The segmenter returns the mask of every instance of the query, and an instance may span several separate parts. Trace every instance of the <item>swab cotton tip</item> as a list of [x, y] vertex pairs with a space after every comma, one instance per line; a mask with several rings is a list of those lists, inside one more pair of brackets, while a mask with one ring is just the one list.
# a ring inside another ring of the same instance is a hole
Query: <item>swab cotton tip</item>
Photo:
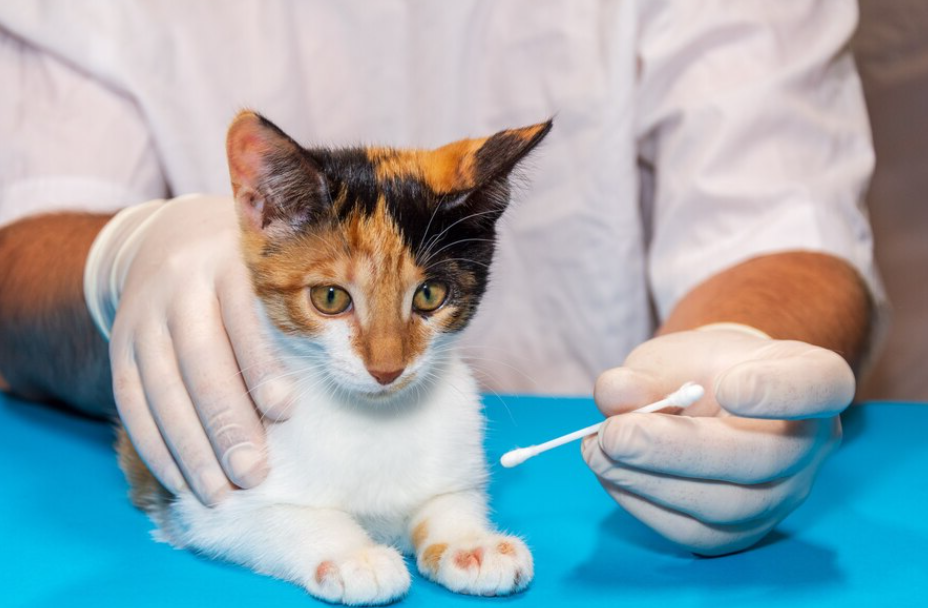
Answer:
[[679, 407], [688, 407], [703, 397], [705, 393], [705, 389], [700, 385], [693, 382], [687, 382], [679, 389], [667, 398], [671, 405], [675, 405]]
[[503, 467], [510, 468], [517, 466], [526, 460], [535, 455], [534, 451], [528, 448], [518, 448], [508, 452], [501, 457], [500, 462]]
[[[598, 432], [604, 421], [546, 442], [541, 444], [512, 450], [504, 454], [500, 459], [500, 464], [506, 468], [512, 468], [541, 453]], [[668, 407], [677, 407], [684, 408], [688, 407], [703, 397], [705, 391], [702, 386], [693, 382], [688, 382], [665, 398], [653, 403], [634, 410], [633, 413], [648, 413], [655, 412]]]

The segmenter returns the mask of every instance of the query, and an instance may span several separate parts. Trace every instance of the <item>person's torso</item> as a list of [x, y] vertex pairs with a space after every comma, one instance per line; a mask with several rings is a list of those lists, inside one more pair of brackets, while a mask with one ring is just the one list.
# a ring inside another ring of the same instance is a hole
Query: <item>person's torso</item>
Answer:
[[490, 290], [464, 340], [463, 351], [487, 387], [509, 391], [589, 393], [597, 373], [616, 364], [651, 332], [637, 184], [634, 115], [636, 10], [630, 1], [578, 0], [484, 2], [244, 1], [116, 4], [94, 10], [65, 3], [49, 13], [51, 23], [21, 25], [44, 46], [135, 99], [152, 132], [171, 194], [230, 192], [224, 147], [225, 129], [236, 112], [245, 106], [261, 112], [305, 146], [375, 144], [405, 147], [431, 147], [469, 136], [489, 135], [503, 128], [534, 124], [554, 115], [554, 128], [515, 190], [515, 201], [501, 222], [500, 242]]

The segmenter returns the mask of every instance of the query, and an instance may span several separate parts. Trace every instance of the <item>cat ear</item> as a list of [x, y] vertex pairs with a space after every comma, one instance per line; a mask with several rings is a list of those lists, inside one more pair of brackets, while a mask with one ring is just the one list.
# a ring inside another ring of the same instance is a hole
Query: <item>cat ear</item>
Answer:
[[259, 114], [244, 110], [232, 121], [227, 136], [227, 154], [231, 181], [237, 208], [244, 229], [262, 232], [269, 236], [284, 236], [294, 233], [302, 226], [317, 220], [329, 212], [329, 196], [325, 176], [305, 150], [272, 123]]
[[442, 147], [432, 153], [440, 160], [436, 165], [446, 167], [442, 182], [444, 192], [440, 193], [440, 205], [447, 210], [466, 207], [470, 213], [489, 215], [492, 220], [502, 213], [508, 203], [510, 191], [509, 178], [513, 170], [544, 138], [552, 128], [553, 120], [535, 125], [501, 131], [487, 138], [463, 140]]
[[494, 180], [507, 177], [520, 161], [524, 159], [545, 137], [550, 131], [553, 125], [553, 121], [549, 120], [543, 123], [521, 128], [505, 130], [485, 139], [480, 147], [475, 153], [473, 168], [473, 178], [477, 188]]

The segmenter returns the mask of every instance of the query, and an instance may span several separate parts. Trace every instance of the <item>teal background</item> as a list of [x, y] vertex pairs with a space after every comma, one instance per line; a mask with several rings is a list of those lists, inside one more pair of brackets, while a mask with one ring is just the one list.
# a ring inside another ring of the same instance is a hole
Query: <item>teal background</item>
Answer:
[[[713, 559], [696, 558], [670, 545], [614, 505], [585, 467], [577, 446], [559, 448], [510, 471], [493, 465], [491, 492], [498, 525], [526, 537], [536, 559], [536, 578], [528, 591], [515, 597], [490, 599], [456, 596], [414, 575], [411, 592], [400, 606], [717, 606], [928, 606], [928, 405], [869, 404], [852, 408], [845, 416], [845, 444], [823, 469], [810, 499], [755, 549], [737, 555]], [[107, 425], [0, 395], [0, 606], [323, 606], [295, 586], [153, 542], [148, 535], [153, 525], [126, 500], [126, 486], [112, 452], [112, 431]], [[492, 463], [513, 446], [534, 444], [599, 420], [591, 400], [487, 395], [485, 401], [489, 424], [486, 449]]]

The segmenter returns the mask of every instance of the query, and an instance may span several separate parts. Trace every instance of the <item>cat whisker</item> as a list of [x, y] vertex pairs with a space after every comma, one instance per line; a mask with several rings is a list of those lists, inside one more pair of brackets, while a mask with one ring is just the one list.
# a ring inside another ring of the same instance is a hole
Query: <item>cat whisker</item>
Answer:
[[427, 224], [419, 243], [416, 248], [416, 251], [419, 251], [422, 247], [422, 245], [426, 238], [433, 222], [433, 221], [441, 207], [441, 204], [436, 204], [430, 216], [429, 222]]
[[[321, 377], [324, 381], [329, 380], [323, 369], [314, 374], [301, 377], [297, 384], [297, 390], [282, 410], [282, 413], [287, 413], [311, 391], [318, 388], [319, 384], [316, 380]], [[262, 420], [266, 417], [262, 416]]]
[[261, 387], [274, 382], [280, 379], [304, 374], [306, 370], [292, 370], [267, 378], [255, 385], [248, 387], [244, 394], [250, 396], [255, 391]]
[[[485, 357], [467, 356], [455, 351], [462, 347], [454, 344], [446, 344], [432, 351], [433, 355], [437, 360], [446, 361], [451, 359], [454, 354], [464, 359], [481, 359], [485, 361], [507, 365], [517, 372], [522, 371], [506, 363], [505, 361], [491, 359]], [[492, 388], [485, 382], [481, 382], [481, 391], [485, 393], [491, 393], [506, 409], [507, 413], [512, 421], [517, 424], [508, 405], [498, 392]], [[499, 379], [488, 372], [483, 373], [483, 375], [490, 378], [494, 383], [499, 384]], [[528, 381], [533, 385], [537, 385], [536, 381], [532, 378], [523, 373]], [[458, 387], [448, 384], [455, 390], [463, 395]], [[471, 368], [472, 373], [479, 373], [481, 371]]]
[[[319, 369], [310, 374], [302, 373], [298, 378], [295, 386], [296, 390], [286, 404], [282, 407], [279, 415], [286, 415], [309, 391], [318, 386], [317, 379], [320, 378], [326, 379], [325, 370]], [[262, 412], [260, 418], [263, 423], [267, 419], [267, 415]], [[300, 369], [297, 373], [306, 371]]]
[[[275, 354], [275, 359], [278, 361], [306, 360], [315, 358], [320, 361], [325, 357], [324, 353], [317, 353], [319, 354], [313, 353], [314, 354], [297, 355]], [[243, 375], [246, 371], [258, 366], [260, 364], [256, 364], [240, 368], [238, 372], [232, 376], [232, 378]]]
[[432, 266], [436, 266], [442, 264], [456, 261], [479, 265], [488, 268], [490, 267], [490, 264], [467, 258], [447, 258], [439, 261], [432, 264]]
[[[458, 239], [444, 244], [439, 249], [435, 250], [431, 248], [422, 255], [420, 257], [422, 265], [427, 265], [436, 255], [445, 250], [461, 243], [473, 241], [494, 242], [495, 244], [495, 239], [466, 238], [464, 239]], [[435, 245], [439, 244], [437, 241]]]
[[495, 239], [479, 238], [468, 238], [464, 239], [460, 239], [446, 244], [437, 250], [429, 254], [429, 257], [421, 265], [427, 266], [430, 264], [432, 259], [443, 251], [463, 243], [472, 242], [479, 242], [496, 243]]
[[416, 257], [430, 257], [430, 251], [432, 247], [439, 242], [440, 238], [448, 232], [453, 227], [463, 222], [473, 218], [497, 212], [496, 210], [487, 210], [489, 211], [477, 212], [465, 216], [457, 220], [432, 237], [426, 246], [425, 251]]
[[[462, 353], [460, 356], [467, 361], [483, 361], [497, 365], [501, 365], [520, 375], [523, 379], [527, 381], [533, 389], [537, 388], [539, 384], [537, 380], [523, 370], [512, 364], [504, 360], [487, 357], [479, 355], [467, 355]], [[499, 382], [499, 378], [493, 377], [487, 370], [476, 369], [475, 371], [488, 377], [495, 382]]]
[[482, 215], [488, 214], [493, 212], [493, 210], [489, 210], [491, 211], [477, 212], [465, 216], [457, 220], [432, 237], [428, 242], [424, 250], [421, 255], [427, 255], [431, 247], [433, 247], [440, 239], [444, 235], [453, 227], [469, 219]]

